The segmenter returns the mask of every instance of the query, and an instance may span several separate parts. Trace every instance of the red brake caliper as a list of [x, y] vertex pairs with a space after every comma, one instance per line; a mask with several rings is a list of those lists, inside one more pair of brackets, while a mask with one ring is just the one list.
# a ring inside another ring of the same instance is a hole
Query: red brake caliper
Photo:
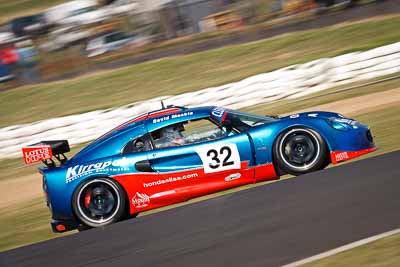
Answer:
[[88, 208], [91, 201], [91, 191], [88, 191], [85, 195], [85, 200], [84, 204], [86, 208]]

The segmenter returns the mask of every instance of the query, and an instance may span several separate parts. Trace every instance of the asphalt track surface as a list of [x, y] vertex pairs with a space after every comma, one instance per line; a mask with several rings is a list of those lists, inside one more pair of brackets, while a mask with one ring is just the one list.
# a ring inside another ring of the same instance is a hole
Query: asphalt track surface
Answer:
[[283, 181], [246, 190], [201, 202], [119, 223], [106, 228], [92, 230], [1, 253], [0, 258], [0, 266], [42, 266], [73, 267], [82, 266], [150, 266], [278, 266], [311, 256], [358, 240], [400, 227], [400, 150], [389, 154], [367, 159]]

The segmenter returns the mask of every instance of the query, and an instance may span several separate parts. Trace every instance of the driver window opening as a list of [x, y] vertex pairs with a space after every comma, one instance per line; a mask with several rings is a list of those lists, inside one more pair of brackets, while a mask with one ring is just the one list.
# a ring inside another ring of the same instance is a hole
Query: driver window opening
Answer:
[[221, 138], [229, 135], [225, 128], [221, 128], [207, 119], [199, 119], [197, 120], [187, 121], [185, 122], [173, 124], [155, 131], [151, 134], [154, 141], [155, 148], [161, 148], [179, 146], [192, 144], [204, 142]]
[[143, 152], [147, 151], [152, 150], [152, 145], [150, 140], [147, 136], [143, 136], [136, 139], [132, 140], [127, 143], [123, 149], [122, 153], [125, 154], [130, 153]]

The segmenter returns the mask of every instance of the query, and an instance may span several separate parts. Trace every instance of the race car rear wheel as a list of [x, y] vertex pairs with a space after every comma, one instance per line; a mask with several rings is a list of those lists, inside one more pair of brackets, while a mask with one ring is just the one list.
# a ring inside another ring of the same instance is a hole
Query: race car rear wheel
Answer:
[[297, 175], [303, 174], [324, 168], [327, 164], [327, 147], [325, 142], [319, 133], [311, 129], [299, 127], [297, 128], [293, 128], [279, 135], [274, 146], [274, 157], [276, 165], [282, 172]]
[[74, 193], [72, 206], [75, 213], [78, 218], [84, 225], [92, 227], [99, 227], [111, 224], [121, 219], [125, 213], [126, 201], [124, 192], [120, 185], [111, 179], [105, 178], [98, 178], [86, 181], [79, 186]]

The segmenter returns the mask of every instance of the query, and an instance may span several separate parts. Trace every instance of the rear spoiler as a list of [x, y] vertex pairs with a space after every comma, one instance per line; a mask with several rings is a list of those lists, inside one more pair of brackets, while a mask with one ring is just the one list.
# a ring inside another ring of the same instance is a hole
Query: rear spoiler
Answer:
[[66, 162], [67, 158], [64, 154], [70, 151], [70, 147], [67, 140], [58, 140], [54, 141], [42, 141], [38, 143], [22, 148], [23, 157], [24, 157], [25, 164], [29, 164], [42, 161], [47, 167], [55, 167], [56, 165], [53, 159], [53, 156], [59, 161], [61, 165]]

